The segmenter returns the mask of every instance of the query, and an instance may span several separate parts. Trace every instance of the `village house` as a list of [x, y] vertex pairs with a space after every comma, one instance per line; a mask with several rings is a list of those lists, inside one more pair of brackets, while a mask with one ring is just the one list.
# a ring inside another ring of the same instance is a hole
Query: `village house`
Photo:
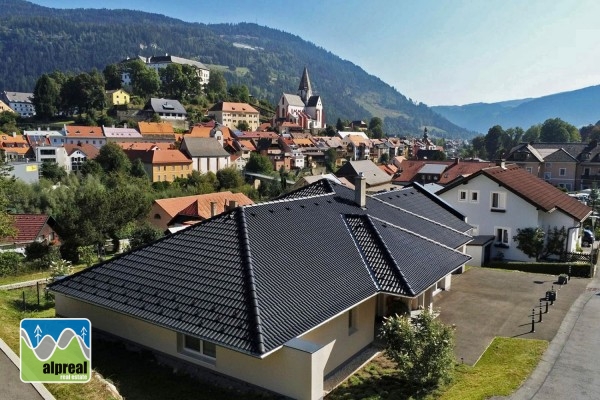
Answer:
[[89, 144], [99, 149], [106, 144], [106, 138], [104, 135], [101, 127], [88, 126], [64, 125], [63, 130], [64, 134], [65, 144]]
[[[299, 399], [323, 399], [325, 379], [375, 339], [375, 320], [403, 307], [407, 312], [432, 307], [436, 293], [451, 289], [452, 273], [461, 271], [469, 258], [461, 251], [472, 238], [464, 232], [471, 229], [462, 216], [436, 197], [416, 186], [372, 197], [366, 195], [364, 180], [357, 180], [355, 191], [323, 179], [274, 201], [231, 209], [166, 237], [150, 245], [116, 257], [52, 284], [57, 316], [89, 318], [97, 334], [110, 335], [154, 352], [161, 362], [192, 373], [197, 370], [247, 382], [284, 396]], [[277, 246], [283, 238], [294, 245]], [[322, 238], [336, 237], [335, 245]]]
[[109, 107], [121, 105], [125, 105], [129, 104], [130, 100], [130, 94], [125, 91], [126, 90], [120, 89], [110, 90], [106, 91], [106, 94], [108, 101], [107, 103]]
[[220, 169], [227, 168], [230, 164], [230, 155], [223, 147], [222, 136], [218, 136], [221, 140], [216, 137], [211, 137], [207, 138], [201, 137], [193, 137], [185, 136], [181, 143], [180, 150], [190, 158], [192, 162], [193, 169], [202, 173], [212, 172], [215, 173]]
[[157, 146], [153, 145], [150, 149], [144, 150], [124, 149], [125, 155], [133, 162], [140, 159], [148, 176], [152, 182], [172, 182], [177, 178], [186, 178], [192, 171], [192, 160], [180, 151], [175, 149], [162, 150]]
[[240, 103], [220, 101], [207, 110], [207, 116], [211, 117], [220, 124], [232, 129], [236, 129], [240, 122], [245, 122], [248, 126], [248, 131], [255, 131], [258, 127], [260, 123], [259, 121], [260, 113], [252, 106], [246, 103]]
[[18, 114], [23, 118], [28, 118], [32, 117], [36, 115], [35, 108], [32, 101], [33, 97], [33, 93], [19, 92], [4, 91], [0, 99], [9, 106], [11, 110]]
[[476, 265], [487, 264], [492, 258], [509, 260], [532, 261], [529, 257], [517, 248], [517, 243], [513, 239], [517, 234], [519, 229], [532, 228], [542, 228], [547, 243], [554, 229], [564, 229], [566, 237], [564, 245], [564, 252], [575, 252], [582, 227], [582, 223], [592, 212], [591, 208], [585, 205], [548, 183], [514, 164], [502, 164], [482, 169], [454, 182], [437, 192], [440, 197], [466, 217], [468, 222], [472, 227], [472, 234], [475, 238], [473, 245], [468, 247], [468, 252]]
[[10, 251], [17, 252], [24, 255], [27, 246], [35, 242], [50, 245], [60, 245], [60, 239], [55, 229], [57, 224], [52, 217], [44, 214], [11, 214], [13, 221], [12, 225], [16, 232], [15, 236], [0, 238], [0, 251]]

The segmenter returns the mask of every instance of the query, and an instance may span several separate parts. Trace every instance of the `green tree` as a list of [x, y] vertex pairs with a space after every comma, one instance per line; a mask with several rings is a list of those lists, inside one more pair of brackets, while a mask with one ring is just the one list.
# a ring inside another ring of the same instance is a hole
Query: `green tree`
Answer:
[[554, 118], [552, 119], [548, 119], [541, 125], [540, 132], [540, 140], [543, 142], [552, 143], [579, 142], [581, 139], [578, 129], [572, 125], [558, 118]]
[[338, 157], [337, 150], [334, 148], [330, 148], [326, 150], [325, 154], [326, 166], [328, 171], [331, 172], [335, 172], [337, 169], [336, 164]]
[[372, 137], [378, 139], [382, 138], [384, 135], [383, 126], [383, 122], [381, 118], [377, 117], [372, 117], [369, 123], [369, 128], [368, 128], [371, 133]]
[[265, 174], [270, 174], [274, 171], [273, 166], [269, 158], [253, 151], [250, 155], [249, 161], [246, 165], [246, 171], [253, 172]]
[[500, 156], [502, 151], [500, 146], [502, 137], [505, 133], [502, 127], [497, 125], [489, 129], [485, 137], [485, 148], [488, 158], [492, 159], [496, 158]]
[[228, 190], [231, 189], [236, 189], [240, 187], [244, 184], [244, 180], [242, 175], [238, 169], [234, 167], [227, 167], [217, 171], [216, 176], [218, 180], [220, 189], [224, 189]]
[[98, 176], [102, 176], [104, 172], [104, 171], [101, 165], [95, 160], [87, 159], [82, 165], [80, 171], [83, 176], [92, 175]]
[[60, 102], [60, 86], [48, 74], [43, 74], [38, 80], [33, 92], [34, 96], [32, 101], [35, 108], [37, 117], [47, 119], [54, 117], [57, 113]]
[[539, 142], [540, 138], [541, 124], [536, 124], [538, 125], [533, 125], [529, 128], [525, 132], [522, 138], [523, 141], [527, 143], [532, 143]]
[[482, 135], [478, 135], [472, 139], [473, 155], [474, 157], [478, 157], [483, 159], [487, 158], [486, 147], [486, 137]]
[[546, 247], [546, 254], [560, 255], [564, 252], [566, 248], [567, 232], [564, 226], [559, 229], [556, 226], [552, 229], [548, 229], [548, 237]]
[[399, 379], [423, 389], [432, 389], [450, 380], [454, 364], [454, 333], [451, 327], [445, 325], [439, 320], [434, 318], [433, 314], [428, 310], [424, 310], [413, 322], [409, 316], [401, 316], [397, 315], [385, 318], [380, 331], [380, 336], [385, 342], [385, 355], [396, 363]]
[[0, 252], [0, 276], [8, 276], [17, 274], [23, 263], [23, 259], [22, 255], [16, 252], [10, 251]]
[[346, 127], [343, 121], [339, 118], [338, 117], [336, 124], [336, 129], [339, 131], [343, 131], [345, 128]]
[[325, 130], [324, 134], [329, 137], [334, 137], [337, 133], [335, 129], [334, 129], [332, 125], [327, 125]]
[[517, 235], [512, 238], [517, 244], [517, 249], [521, 250], [526, 255], [531, 258], [535, 258], [536, 262], [542, 254], [544, 246], [544, 231], [538, 227], [534, 227], [530, 228], [517, 228]]
[[183, 69], [181, 64], [172, 63], [159, 70], [159, 75], [161, 82], [161, 91], [164, 97], [181, 101], [188, 96], [190, 89], [189, 90], [190, 82], [190, 78], [184, 74]]
[[229, 98], [231, 101], [245, 103], [250, 103], [250, 93], [248, 87], [245, 85], [237, 85], [235, 86], [231, 86], [228, 90]]
[[46, 161], [42, 163], [40, 170], [40, 175], [44, 178], [49, 180], [54, 183], [60, 182], [66, 178], [67, 174], [64, 168], [63, 168], [55, 162], [50, 161]]
[[148, 175], [146, 171], [143, 162], [138, 158], [132, 162], [131, 166], [131, 170], [130, 172], [131, 176], [140, 178], [144, 178], [148, 179]]
[[121, 72], [119, 68], [116, 64], [109, 64], [103, 69], [103, 74], [105, 81], [105, 90], [113, 90], [120, 89], [122, 85], [121, 80]]
[[107, 174], [112, 172], [128, 174], [131, 169], [131, 162], [121, 147], [117, 144], [113, 142], [109, 142], [101, 148], [98, 155], [95, 160]]
[[96, 258], [96, 247], [93, 245], [90, 245], [86, 246], [80, 246], [78, 250], [79, 254], [79, 257], [80, 261], [84, 263], [88, 268], [92, 266]]
[[162, 231], [151, 225], [147, 223], [144, 223], [133, 230], [130, 240], [130, 244], [131, 250], [151, 243], [163, 237]]
[[247, 122], [242, 120], [243, 121], [238, 122], [238, 123], [236, 127], [239, 131], [245, 132], [249, 131], [250, 127], [248, 123]]
[[140, 97], [144, 99], [147, 99], [158, 93], [161, 83], [158, 73], [154, 69], [146, 67], [145, 63], [139, 59], [128, 61], [125, 65], [126, 71], [129, 72], [132, 83], [132, 94]]
[[4, 111], [0, 113], [0, 131], [9, 133], [16, 132], [20, 132], [20, 131], [17, 125], [17, 120], [19, 116], [18, 114], [11, 111]]
[[220, 70], [211, 70], [208, 83], [205, 88], [208, 97], [213, 101], [222, 100], [226, 98], [227, 92], [227, 82], [223, 74]]
[[50, 275], [53, 279], [61, 276], [70, 275], [72, 272], [72, 265], [71, 261], [61, 259], [56, 261], [52, 261], [50, 267]]

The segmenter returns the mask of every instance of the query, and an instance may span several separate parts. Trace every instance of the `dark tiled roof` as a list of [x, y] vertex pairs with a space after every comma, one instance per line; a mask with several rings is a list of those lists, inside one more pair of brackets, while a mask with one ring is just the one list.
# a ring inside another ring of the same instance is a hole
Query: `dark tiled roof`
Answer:
[[560, 149], [545, 157], [544, 160], [546, 162], [571, 162], [576, 163], [577, 159], [571, 155], [562, 148], [560, 148]]
[[469, 257], [424, 236], [430, 236], [457, 247], [470, 240], [468, 236], [405, 211], [379, 200], [369, 198], [366, 210], [353, 204], [353, 191], [325, 180], [291, 192], [287, 198], [252, 206], [240, 207], [192, 226], [147, 246], [125, 254], [64, 279], [50, 286], [54, 291], [184, 333], [196, 336], [251, 355], [263, 355], [381, 291], [414, 296], [467, 261]]
[[315, 107], [317, 106], [320, 99], [320, 96], [314, 95], [309, 98], [307, 102], [307, 107]]
[[212, 137], [207, 138], [201, 137], [184, 137], [182, 144], [181, 149], [191, 157], [227, 157], [230, 155], [224, 149], [217, 139]]

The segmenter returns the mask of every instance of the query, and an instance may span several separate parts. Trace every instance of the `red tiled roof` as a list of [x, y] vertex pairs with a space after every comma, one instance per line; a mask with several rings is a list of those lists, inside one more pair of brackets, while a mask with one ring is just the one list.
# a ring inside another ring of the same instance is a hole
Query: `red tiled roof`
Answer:
[[14, 220], [13, 225], [17, 232], [16, 236], [12, 237], [7, 237], [0, 239], [0, 243], [26, 243], [35, 241], [42, 229], [49, 220], [49, 216], [44, 214], [15, 214], [10, 216], [12, 216]]
[[173, 217], [186, 210], [186, 215], [190, 215], [199, 216], [203, 218], [210, 218], [210, 202], [217, 202], [217, 213], [223, 212], [225, 204], [231, 200], [235, 200], [239, 206], [254, 204], [253, 201], [243, 194], [226, 191], [201, 195], [172, 198], [160, 199], [155, 200], [155, 203], [159, 205], [169, 216]]
[[93, 126], [78, 126], [73, 125], [69, 126], [65, 126], [66, 132], [66, 137], [104, 137], [101, 127]]
[[99, 153], [99, 149], [92, 145], [88, 144], [64, 144], [64, 148], [69, 156], [78, 150], [82, 151], [86, 155], [88, 159], [95, 159]]
[[474, 161], [460, 161], [449, 166], [444, 172], [440, 178], [438, 182], [441, 185], [445, 185], [453, 181], [457, 178], [461, 177], [465, 177], [477, 172], [485, 168], [493, 167], [497, 164], [493, 163], [490, 163]]
[[174, 135], [174, 131], [173, 127], [170, 123], [166, 122], [138, 122], [138, 127], [139, 131], [142, 135], [153, 134], [160, 134], [164, 135], [166, 134], [170, 134]]
[[516, 165], [510, 165], [504, 168], [499, 166], [485, 169], [481, 172], [491, 179], [501, 184], [537, 207], [547, 212], [555, 209], [559, 209], [578, 220], [582, 221], [591, 213], [592, 209], [564, 192], [520, 167]]

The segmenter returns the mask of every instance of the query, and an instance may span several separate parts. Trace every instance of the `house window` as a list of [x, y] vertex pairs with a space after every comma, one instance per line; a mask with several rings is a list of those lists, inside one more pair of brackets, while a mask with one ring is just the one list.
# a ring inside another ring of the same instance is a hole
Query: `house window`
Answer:
[[584, 175], [590, 175], [590, 169], [591, 168], [588, 167], [584, 168]]
[[358, 330], [358, 315], [357, 308], [353, 308], [349, 310], [348, 315], [348, 334], [350, 335], [354, 333]]
[[465, 190], [460, 190], [459, 193], [458, 201], [461, 202], [467, 201], [467, 191]]
[[184, 335], [183, 338], [182, 350], [190, 355], [196, 356], [200, 358], [207, 358], [212, 362], [216, 357], [216, 344], [188, 335]]
[[471, 236], [478, 236], [479, 234], [479, 229], [478, 225], [471, 225], [472, 227], [471, 232]]
[[471, 191], [470, 194], [470, 202], [473, 203], [478, 203], [479, 201], [479, 191]]
[[566, 174], [566, 168], [560, 168], [559, 171], [559, 176], [565, 176]]
[[526, 171], [529, 173], [532, 173], [532, 167], [526, 167]]
[[544, 179], [546, 180], [550, 180], [551, 178], [551, 172], [545, 172], [544, 175]]
[[496, 234], [495, 235], [495, 244], [500, 246], [503, 247], [508, 247], [510, 242], [509, 241], [510, 233], [509, 235], [509, 230], [508, 228], [500, 227], [496, 227], [495, 230]]
[[506, 207], [506, 194], [501, 192], [492, 192], [491, 195], [491, 207], [492, 211], [504, 211]]
[[157, 213], [154, 215], [154, 219], [161, 219], [161, 218], [160, 214]]

